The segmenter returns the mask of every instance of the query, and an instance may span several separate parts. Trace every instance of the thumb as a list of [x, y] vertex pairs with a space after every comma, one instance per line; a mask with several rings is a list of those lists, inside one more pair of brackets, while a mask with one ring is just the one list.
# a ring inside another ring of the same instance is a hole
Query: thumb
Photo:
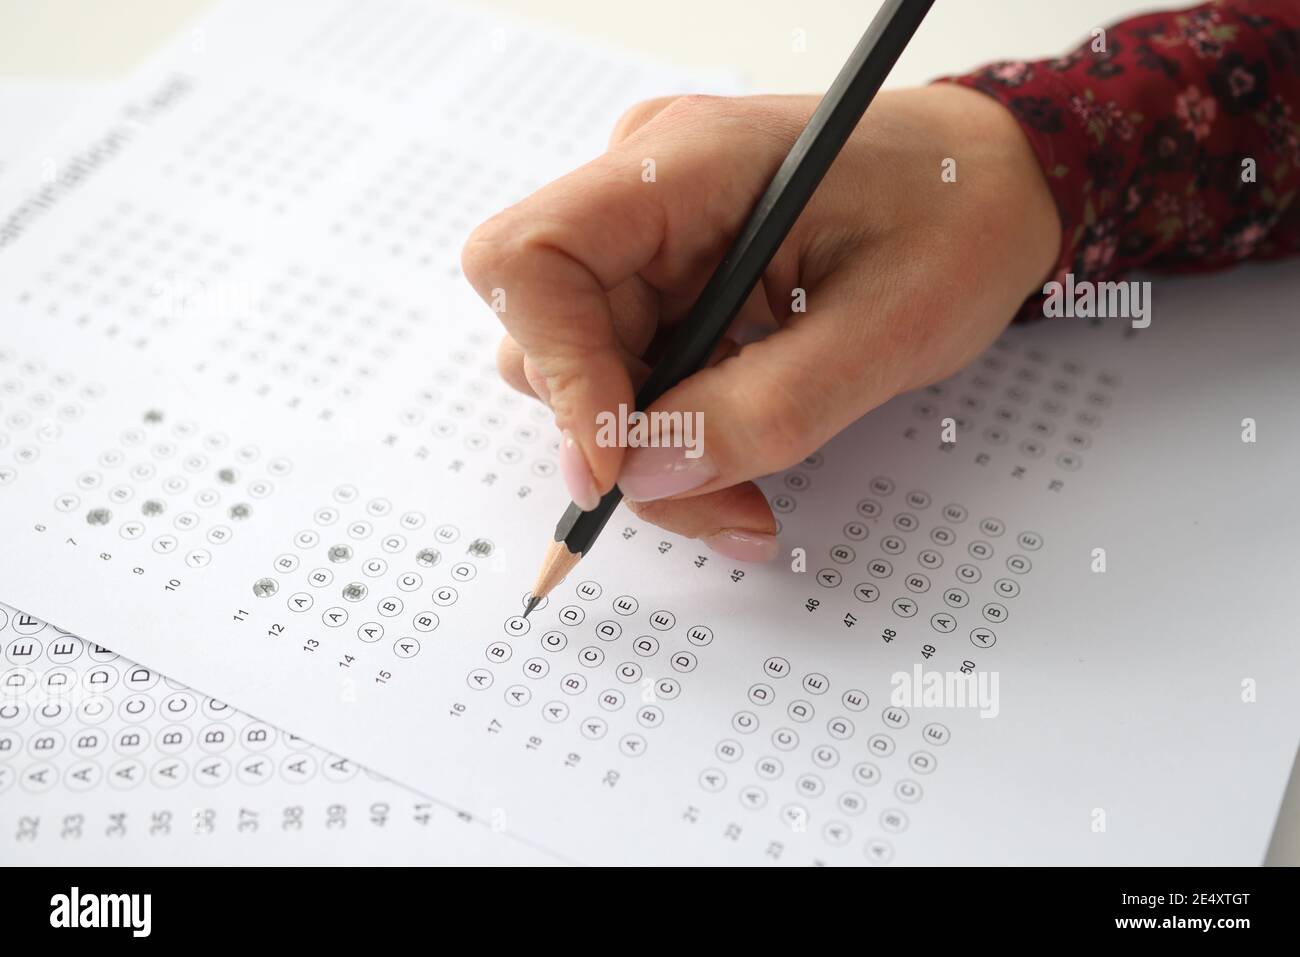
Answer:
[[[660, 423], [682, 423], [686, 441], [658, 441], [658, 447], [634, 447], [625, 458], [618, 484], [629, 501], [646, 502], [703, 495], [787, 468], [802, 460], [867, 411], [890, 398], [904, 386], [906, 364], [898, 360], [899, 345], [888, 340], [903, 325], [909, 308], [905, 303], [891, 303], [888, 295], [863, 295], [852, 277], [840, 277], [816, 293], [817, 305], [811, 312], [790, 316], [776, 333], [743, 347], [739, 353], [682, 381], [651, 407], [648, 432], [653, 435], [656, 414]], [[881, 311], [877, 319], [862, 319], [863, 303], [872, 303]]]

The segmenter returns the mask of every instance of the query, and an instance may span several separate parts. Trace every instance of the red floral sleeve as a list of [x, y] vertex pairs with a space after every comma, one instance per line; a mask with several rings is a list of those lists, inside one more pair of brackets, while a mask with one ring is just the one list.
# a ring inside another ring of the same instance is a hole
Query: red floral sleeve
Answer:
[[1178, 270], [1215, 269], [1246, 259], [1284, 256], [1300, 252], [1300, 206], [1295, 201], [1300, 182], [1300, 0], [1221, 0], [1185, 10], [1142, 15], [1097, 31], [1076, 50], [1056, 60], [997, 62], [965, 76], [945, 78], [994, 96], [1017, 117], [1041, 163], [1057, 203], [1064, 231], [1056, 279], [1071, 271], [1076, 279], [1107, 280], [1138, 267]]

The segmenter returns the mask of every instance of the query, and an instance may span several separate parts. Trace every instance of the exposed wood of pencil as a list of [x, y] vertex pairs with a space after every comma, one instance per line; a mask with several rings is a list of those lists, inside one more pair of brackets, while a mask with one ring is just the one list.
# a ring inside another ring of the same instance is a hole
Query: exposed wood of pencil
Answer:
[[532, 589], [532, 595], [539, 599], [546, 597], [576, 566], [582, 556], [580, 552], [576, 554], [569, 551], [563, 541], [552, 541], [548, 547], [540, 570]]

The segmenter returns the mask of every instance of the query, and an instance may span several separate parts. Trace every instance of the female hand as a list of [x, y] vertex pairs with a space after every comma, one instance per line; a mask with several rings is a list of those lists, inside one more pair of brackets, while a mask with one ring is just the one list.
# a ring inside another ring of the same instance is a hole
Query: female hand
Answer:
[[499, 367], [508, 384], [549, 404], [562, 431], [561, 470], [574, 502], [588, 509], [617, 482], [637, 515], [739, 560], [768, 560], [776, 555], [775, 521], [753, 479], [795, 464], [869, 410], [897, 394], [949, 376], [989, 346], [1027, 297], [1040, 289], [1058, 258], [1061, 226], [1043, 174], [1015, 119], [993, 99], [953, 84], [880, 93], [767, 270], [711, 364], [664, 394], [651, 411], [702, 412], [704, 454], [690, 458], [682, 448], [623, 448], [597, 444], [598, 413], [634, 408], [634, 390], [650, 369], [642, 357], [662, 330], [682, 320], [818, 102], [816, 97], [672, 98], [638, 104], [617, 123], [608, 152], [476, 228], [463, 250], [463, 270], [484, 300], [497, 303], [508, 334], [499, 348]]

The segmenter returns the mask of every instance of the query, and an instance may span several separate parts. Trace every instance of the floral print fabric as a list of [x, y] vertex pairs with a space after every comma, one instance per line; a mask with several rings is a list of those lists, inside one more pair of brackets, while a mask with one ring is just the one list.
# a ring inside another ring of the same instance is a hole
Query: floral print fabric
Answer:
[[[1221, 0], [1188, 9], [1139, 16], [1096, 31], [1076, 49], [1059, 59], [998, 62], [961, 77], [945, 78], [994, 96], [1016, 116], [1037, 155], [1058, 206], [1063, 228], [1062, 250], [1053, 281], [1072, 271], [1076, 280], [1106, 281], [1137, 267], [1181, 271], [1220, 268], [1246, 259], [1286, 256], [1300, 251], [1300, 207], [1295, 200], [1300, 181], [1300, 0]], [[1024, 314], [1040, 314], [1032, 298]]]

